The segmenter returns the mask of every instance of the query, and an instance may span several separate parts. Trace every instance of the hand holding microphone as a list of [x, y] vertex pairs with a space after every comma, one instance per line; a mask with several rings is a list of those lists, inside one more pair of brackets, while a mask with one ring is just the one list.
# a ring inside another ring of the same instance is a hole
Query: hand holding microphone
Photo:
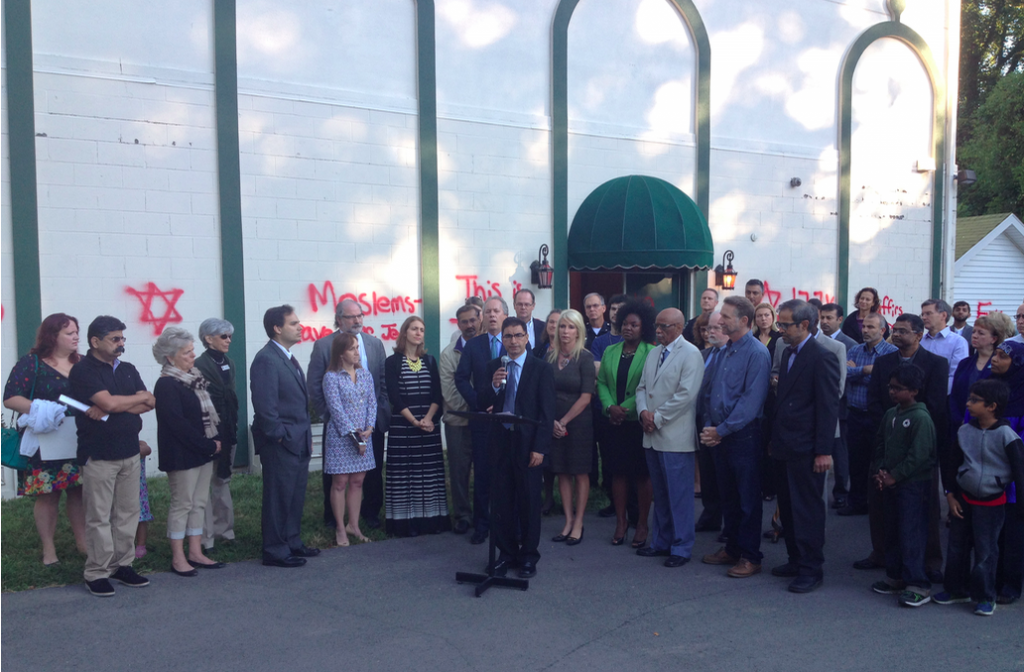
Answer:
[[502, 365], [501, 369], [503, 376], [501, 386], [500, 384], [501, 389], [504, 389], [507, 381], [507, 368], [511, 358], [507, 354], [500, 357]]

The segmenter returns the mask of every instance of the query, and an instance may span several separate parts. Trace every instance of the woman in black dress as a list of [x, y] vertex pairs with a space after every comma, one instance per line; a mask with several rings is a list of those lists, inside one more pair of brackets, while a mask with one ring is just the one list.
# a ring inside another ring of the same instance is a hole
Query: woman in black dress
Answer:
[[445, 474], [440, 427], [433, 422], [443, 402], [437, 361], [424, 348], [425, 326], [421, 317], [411, 316], [403, 323], [392, 355], [385, 360], [385, 380], [392, 411], [387, 447], [385, 502], [387, 534], [397, 536], [417, 536], [422, 533], [436, 534], [451, 528], [447, 503]]
[[[68, 376], [73, 365], [78, 362], [79, 327], [76, 318], [58, 312], [45, 318], [38, 329], [34, 346], [27, 355], [18, 361], [9, 375], [4, 392], [4, 406], [26, 416], [30, 411], [33, 399], [56, 402], [61, 394], [72, 394]], [[54, 540], [59, 511], [60, 492], [67, 492], [66, 509], [78, 550], [85, 555], [85, 521], [79, 465], [75, 459], [42, 462], [38, 451], [29, 458], [29, 469], [18, 472], [17, 495], [34, 497], [34, 515], [36, 527], [42, 543], [42, 563], [48, 566], [58, 564]]]
[[[878, 312], [881, 304], [877, 290], [871, 287], [865, 287], [858, 292], [855, 299], [856, 310], [851, 312], [845, 319], [841, 328], [842, 332], [852, 338], [858, 343], [864, 343], [862, 332], [863, 319], [869, 314]], [[888, 339], [890, 331], [886, 323], [883, 339]]]
[[[536, 347], [531, 353], [541, 358], [546, 358], [551, 345], [557, 339], [557, 326], [561, 313], [561, 309], [554, 309], [547, 315], [545, 331]], [[555, 504], [553, 494], [555, 476], [550, 467], [550, 460], [545, 460], [543, 466], [543, 488], [544, 502], [541, 513], [545, 516], [551, 515]]]
[[638, 301], [630, 301], [619, 308], [616, 318], [616, 329], [624, 340], [607, 348], [604, 352], [597, 380], [597, 389], [603, 412], [609, 419], [607, 442], [609, 447], [605, 458], [613, 475], [612, 498], [617, 520], [611, 545], [623, 545], [628, 530], [627, 503], [630, 481], [636, 486], [639, 512], [632, 548], [642, 548], [646, 543], [648, 532], [648, 517], [652, 501], [652, 485], [643, 448], [643, 432], [637, 415], [635, 396], [647, 356], [652, 349], [655, 336], [655, 313], [653, 307]]
[[583, 540], [583, 518], [589, 494], [594, 436], [590, 402], [595, 390], [596, 369], [593, 356], [585, 347], [586, 333], [582, 315], [577, 311], [570, 309], [562, 312], [558, 324], [558, 335], [547, 356], [554, 369], [556, 398], [555, 417], [552, 442], [549, 455], [552, 471], [557, 475], [565, 520], [562, 532], [554, 537], [553, 541], [576, 545]]

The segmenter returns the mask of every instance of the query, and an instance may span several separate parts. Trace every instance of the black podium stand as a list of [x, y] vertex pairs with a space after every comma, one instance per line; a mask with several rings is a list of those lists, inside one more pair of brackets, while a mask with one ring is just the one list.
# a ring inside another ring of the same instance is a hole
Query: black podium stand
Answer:
[[[460, 585], [466, 583], [476, 584], [474, 595], [480, 598], [491, 586], [514, 588], [524, 591], [528, 589], [530, 583], [527, 579], [498, 576], [493, 575], [496, 556], [495, 534], [492, 528], [489, 532], [489, 560], [486, 574], [463, 572], [456, 572], [456, 582]], [[501, 424], [528, 424], [539, 425], [538, 421], [510, 414], [500, 413], [449, 411], [449, 413], [472, 420]], [[494, 510], [489, 501], [490, 513]]]

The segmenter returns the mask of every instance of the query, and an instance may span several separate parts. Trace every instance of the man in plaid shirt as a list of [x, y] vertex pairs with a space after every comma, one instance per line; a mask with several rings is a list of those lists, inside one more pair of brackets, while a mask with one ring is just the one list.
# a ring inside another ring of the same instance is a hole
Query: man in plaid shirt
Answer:
[[867, 408], [867, 392], [875, 359], [879, 356], [896, 351], [897, 347], [881, 339], [887, 326], [883, 316], [877, 313], [870, 313], [863, 321], [863, 343], [849, 349], [848, 354], [846, 387], [848, 410], [848, 433], [850, 484], [849, 504], [837, 512], [845, 516], [868, 514], [867, 494], [869, 465], [872, 453], [873, 441], [878, 429], [871, 423]]

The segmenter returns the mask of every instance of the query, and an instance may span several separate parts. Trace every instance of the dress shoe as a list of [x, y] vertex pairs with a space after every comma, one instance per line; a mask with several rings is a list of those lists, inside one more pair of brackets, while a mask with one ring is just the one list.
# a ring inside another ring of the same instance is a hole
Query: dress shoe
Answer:
[[831, 505], [831, 508], [836, 509], [840, 509], [848, 507], [848, 501], [847, 496], [843, 495], [839, 495], [841, 496], [836, 496]]
[[289, 554], [293, 557], [306, 558], [310, 558], [318, 556], [321, 552], [321, 550], [317, 548], [312, 548], [304, 545], [298, 549], [291, 549]]
[[460, 520], [455, 523], [453, 529], [453, 533], [461, 535], [467, 533], [470, 527], [469, 523], [464, 520]]
[[379, 519], [379, 517], [367, 518], [363, 517], [363, 525], [370, 529], [379, 529], [381, 526]]
[[759, 564], [755, 564], [746, 558], [741, 558], [733, 567], [728, 570], [727, 575], [732, 578], [747, 578], [755, 575], [761, 573], [763, 567]]
[[614, 504], [610, 504], [604, 508], [599, 510], [598, 516], [602, 518], [607, 518], [614, 517], [616, 514]]
[[799, 568], [796, 563], [789, 562], [771, 569], [771, 574], [774, 576], [787, 578], [799, 576]]
[[474, 545], [482, 544], [486, 542], [488, 537], [488, 533], [486, 532], [474, 531], [470, 539], [470, 543]]
[[641, 548], [636, 551], [636, 555], [643, 557], [667, 557], [671, 555], [668, 549], [655, 549], [649, 546], [647, 547]]
[[543, 516], [548, 516], [552, 515], [554, 508], [554, 503], [553, 499], [547, 502], [543, 507], [541, 512]]
[[500, 559], [491, 564], [486, 567], [485, 571], [488, 575], [498, 577], [505, 577], [512, 564], [510, 560]]
[[717, 538], [717, 542], [720, 543], [724, 544], [728, 542], [728, 537], [723, 531]]
[[571, 536], [567, 537], [566, 542], [565, 542], [567, 546], [572, 546], [579, 545], [582, 541], [585, 528], [581, 528], [580, 537], [573, 537]]
[[536, 563], [532, 561], [524, 561], [518, 571], [518, 576], [521, 578], [532, 578], [537, 574]]
[[690, 561], [690, 558], [682, 556], [676, 555], [670, 555], [663, 563], [665, 567], [671, 568], [680, 567], [686, 564]]
[[853, 569], [864, 570], [884, 569], [885, 565], [874, 561], [870, 556], [867, 558], [853, 562]]
[[227, 566], [227, 564], [223, 562], [215, 562], [208, 564], [201, 563], [188, 560], [189, 564], [194, 568], [199, 569], [219, 569], [223, 568]]
[[706, 555], [701, 559], [704, 564], [715, 565], [735, 565], [739, 560], [739, 559], [729, 554], [724, 546], [714, 553]]
[[614, 546], [620, 546], [625, 544], [625, 538], [629, 528], [628, 522], [626, 528], [622, 536], [618, 537], [613, 537], [611, 544]]
[[822, 576], [799, 576], [787, 586], [790, 592], [802, 594], [812, 592], [822, 586], [823, 580]]
[[301, 557], [289, 556], [285, 558], [264, 558], [262, 564], [266, 566], [271, 566], [288, 568], [292, 568], [304, 566], [306, 563], [306, 559]]
[[194, 577], [198, 576], [198, 570], [194, 568], [190, 570], [185, 571], [181, 571], [177, 570], [172, 566], [171, 571], [175, 574], [181, 577]]
[[569, 539], [568, 535], [560, 533], [553, 536], [551, 539], [552, 542], [560, 543], [565, 542]]
[[847, 505], [846, 507], [840, 508], [837, 512], [838, 515], [843, 516], [856, 516], [867, 515], [869, 512], [867, 505], [857, 506]]

